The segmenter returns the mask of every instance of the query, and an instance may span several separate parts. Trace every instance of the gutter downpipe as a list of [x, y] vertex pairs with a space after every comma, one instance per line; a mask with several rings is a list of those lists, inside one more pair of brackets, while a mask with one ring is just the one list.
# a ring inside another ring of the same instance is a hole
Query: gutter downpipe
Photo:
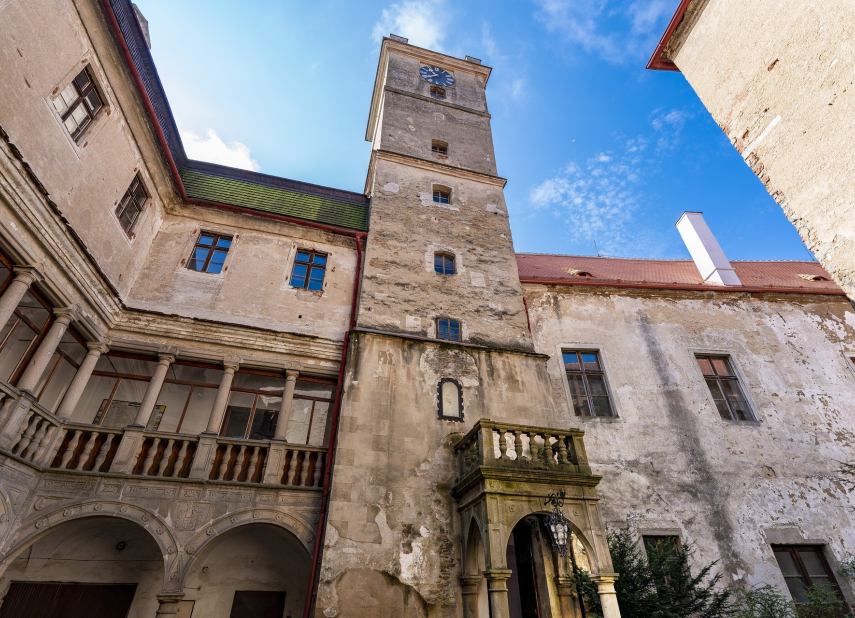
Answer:
[[310, 618], [310, 614], [316, 599], [321, 550], [325, 537], [325, 525], [330, 496], [331, 476], [334, 463], [337, 440], [338, 423], [342, 404], [343, 383], [350, 338], [356, 323], [356, 312], [358, 296], [361, 282], [362, 262], [362, 240], [366, 238], [368, 234], [362, 232], [354, 234], [357, 248], [357, 264], [351, 308], [349, 327], [344, 339], [335, 399], [335, 407], [330, 426], [330, 438], [324, 470], [324, 477], [323, 490], [315, 540], [310, 577], [307, 588], [303, 618]]

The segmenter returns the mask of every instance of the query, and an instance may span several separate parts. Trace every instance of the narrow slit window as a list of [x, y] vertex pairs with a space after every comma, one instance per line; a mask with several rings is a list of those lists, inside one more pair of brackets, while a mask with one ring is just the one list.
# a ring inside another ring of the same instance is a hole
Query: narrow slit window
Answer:
[[187, 265], [188, 269], [199, 272], [218, 274], [222, 272], [225, 260], [233, 240], [231, 236], [202, 232], [199, 237]]
[[116, 208], [115, 213], [119, 221], [126, 233], [130, 235], [132, 230], [149, 199], [149, 195], [137, 174]]
[[72, 138], [77, 140], [84, 130], [94, 119], [104, 106], [103, 101], [92, 78], [90, 68], [86, 67], [61, 91], [53, 101], [54, 107]]
[[434, 86], [430, 88], [430, 96], [434, 98], [441, 99], [446, 99], [446, 91], [442, 88]]
[[444, 275], [452, 275], [456, 274], [454, 258], [453, 254], [443, 253], [436, 253], [435, 255], [434, 264], [435, 272]]
[[433, 153], [440, 155], [447, 155], [448, 151], [448, 143], [437, 140], [433, 140], [431, 148]]
[[695, 357], [699, 366], [721, 417], [726, 420], [752, 421], [756, 420], [752, 413], [729, 358], [725, 356], [704, 356]]
[[565, 371], [570, 389], [572, 405], [576, 416], [587, 416], [610, 417], [615, 416], [603, 368], [597, 352], [576, 350], [562, 352]]
[[297, 251], [290, 281], [291, 286], [299, 288], [318, 291], [322, 291], [328, 255], [324, 253], [301, 249]]
[[433, 189], [433, 201], [437, 203], [444, 204], [450, 204], [450, 194], [448, 191], [440, 189]]
[[453, 341], [461, 341], [461, 330], [459, 322], [455, 320], [447, 318], [442, 318], [437, 320], [437, 338], [442, 340]]

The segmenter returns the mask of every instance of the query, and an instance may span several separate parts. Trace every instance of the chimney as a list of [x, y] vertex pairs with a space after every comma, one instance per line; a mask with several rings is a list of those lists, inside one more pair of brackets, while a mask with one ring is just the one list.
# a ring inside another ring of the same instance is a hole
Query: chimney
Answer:
[[700, 212], [684, 212], [675, 224], [683, 239], [690, 253], [701, 276], [706, 283], [715, 285], [738, 286], [742, 285], [734, 270]]

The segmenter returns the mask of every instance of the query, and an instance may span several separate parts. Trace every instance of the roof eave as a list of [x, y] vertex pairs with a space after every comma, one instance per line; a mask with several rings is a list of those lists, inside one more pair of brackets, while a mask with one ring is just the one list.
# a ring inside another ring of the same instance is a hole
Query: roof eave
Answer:
[[687, 9], [692, 0], [681, 0], [680, 4], [669, 23], [654, 52], [646, 66], [647, 69], [654, 70], [675, 71], [679, 72], [679, 68], [669, 59], [661, 57], [664, 51], [674, 33], [682, 20]]

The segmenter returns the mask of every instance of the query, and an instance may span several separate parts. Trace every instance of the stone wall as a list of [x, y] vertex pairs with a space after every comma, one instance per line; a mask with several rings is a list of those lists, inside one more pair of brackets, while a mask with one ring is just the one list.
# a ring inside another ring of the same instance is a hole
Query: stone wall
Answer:
[[[585, 287], [525, 286], [537, 352], [550, 355], [549, 376], [562, 424], [583, 428], [588, 456], [595, 474], [604, 475], [598, 489], [604, 516], [611, 529], [629, 526], [645, 534], [675, 533], [698, 548], [693, 561], [700, 565], [718, 559], [728, 582], [784, 584], [769, 545], [782, 542], [814, 542], [828, 546], [831, 564], [851, 556], [854, 545], [847, 493], [836, 479], [840, 461], [851, 459], [855, 368], [848, 355], [855, 355], [855, 313], [843, 297], [752, 295], [722, 292], [658, 292]], [[582, 418], [571, 413], [560, 349], [592, 349], [600, 352], [618, 417], [614, 418]], [[758, 422], [726, 421], [719, 416], [693, 355], [699, 352], [731, 355]]]
[[678, 29], [669, 49], [674, 61], [726, 135], [797, 228], [803, 240], [839, 284], [855, 299], [855, 205], [855, 151], [852, 147], [852, 118], [855, 113], [855, 38], [853, 34], [855, 7], [847, 0], [830, 0], [819, 3], [791, 0], [775, 3], [734, 0], [696, 0], [691, 7], [699, 7], [701, 13]]

